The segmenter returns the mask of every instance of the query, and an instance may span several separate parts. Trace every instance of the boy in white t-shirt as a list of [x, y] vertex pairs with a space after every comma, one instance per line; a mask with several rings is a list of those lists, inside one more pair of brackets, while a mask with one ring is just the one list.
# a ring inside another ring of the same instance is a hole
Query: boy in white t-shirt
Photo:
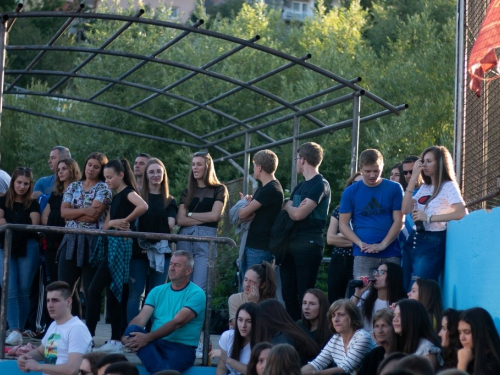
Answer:
[[[66, 282], [61, 281], [57, 281], [50, 284], [46, 287], [47, 295], [47, 307], [50, 317], [55, 320], [48, 329], [44, 337], [40, 346], [30, 352], [19, 357], [17, 362], [20, 370], [24, 372], [35, 371], [40, 371], [48, 375], [58, 375], [78, 373], [83, 355], [91, 351], [91, 344], [92, 338], [85, 324], [77, 317], [73, 317], [71, 313], [72, 297], [71, 299], [72, 291], [70, 287]], [[44, 361], [44, 363], [39, 363], [39, 361]]]

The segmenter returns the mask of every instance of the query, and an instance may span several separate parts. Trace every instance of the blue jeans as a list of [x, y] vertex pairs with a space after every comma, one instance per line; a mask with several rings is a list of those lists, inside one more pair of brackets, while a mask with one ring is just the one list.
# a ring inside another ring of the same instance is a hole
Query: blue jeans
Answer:
[[437, 282], [441, 273], [444, 269], [446, 242], [446, 231], [433, 232], [431, 231], [426, 231], [423, 233], [415, 233], [410, 237], [405, 245], [403, 253], [403, 262], [404, 284], [406, 290], [410, 290], [415, 278], [433, 279]]
[[[183, 344], [171, 342], [163, 339], [159, 339], [149, 343], [138, 351], [137, 354], [147, 371], [152, 374], [165, 370], [175, 370], [182, 372], [193, 366], [195, 361], [195, 347], [188, 346]], [[137, 325], [132, 325], [126, 328], [124, 336], [129, 336], [133, 332], [148, 333], [144, 328]]]
[[149, 272], [149, 290], [150, 290], [159, 285], [165, 284], [167, 278], [169, 258], [168, 257], [165, 261], [164, 273], [160, 273], [149, 267], [149, 259], [131, 259], [129, 273], [129, 295], [127, 305], [127, 323], [129, 323], [132, 319], [138, 315], [141, 309], [143, 301], [145, 297], [145, 289], [146, 281]]
[[272, 254], [268, 251], [249, 247], [245, 247], [243, 257], [241, 264], [241, 269], [239, 270], [240, 274], [240, 285], [243, 285], [244, 276], [249, 267], [256, 264], [261, 264], [264, 260], [272, 264], [273, 258]]
[[[34, 275], [39, 263], [39, 248], [37, 240], [28, 238], [27, 243], [26, 256], [22, 257], [11, 257], [9, 265], [8, 299], [7, 306], [7, 321], [10, 329], [23, 330], [30, 310], [30, 290]], [[3, 268], [4, 250], [0, 249], [0, 284], [3, 288]]]

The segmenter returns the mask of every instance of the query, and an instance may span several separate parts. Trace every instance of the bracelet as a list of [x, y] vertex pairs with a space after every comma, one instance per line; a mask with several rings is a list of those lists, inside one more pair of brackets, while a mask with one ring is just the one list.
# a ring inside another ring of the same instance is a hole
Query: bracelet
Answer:
[[356, 298], [358, 299], [362, 299], [361, 298], [355, 295], [352, 296]]
[[432, 215], [428, 215], [427, 218], [427, 224], [430, 224], [431, 222]]
[[415, 191], [413, 190], [408, 190], [408, 189], [404, 192], [406, 193], [407, 192], [412, 193]]

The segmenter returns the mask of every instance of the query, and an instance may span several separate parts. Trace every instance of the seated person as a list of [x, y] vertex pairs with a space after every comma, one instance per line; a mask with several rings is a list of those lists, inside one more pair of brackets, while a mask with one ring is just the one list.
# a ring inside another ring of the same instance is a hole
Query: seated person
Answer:
[[[204, 319], [206, 304], [206, 297], [202, 289], [190, 281], [190, 276], [193, 271], [194, 260], [191, 254], [183, 250], [179, 250], [172, 254], [168, 272], [171, 283], [158, 286], [151, 290], [141, 311], [130, 323], [122, 339], [123, 344], [129, 349], [135, 351], [149, 373], [172, 369], [182, 372], [193, 366], [195, 359], [195, 350], [197, 346]], [[153, 322], [151, 332], [147, 332], [144, 328], [151, 317]]]
[[[46, 287], [47, 295], [47, 308], [50, 316], [54, 321], [49, 327], [39, 347], [27, 353], [20, 356], [17, 361], [19, 369], [24, 372], [36, 371], [54, 375], [67, 374], [76, 374], [79, 370], [83, 355], [91, 351], [92, 338], [86, 326], [78, 317], [74, 317], [71, 313], [72, 301], [72, 291], [70, 287], [66, 282], [61, 281], [57, 281], [50, 284]], [[45, 363], [38, 363], [43, 360]]]
[[[114, 353], [106, 355], [98, 361], [96, 365], [97, 369], [97, 375], [104, 375], [107, 368], [111, 365], [115, 363], [128, 361], [124, 354], [117, 353]], [[100, 353], [98, 352], [92, 352], [95, 353]]]
[[123, 361], [121, 362], [117, 362], [112, 364], [108, 366], [104, 373], [106, 375], [139, 375], [139, 371], [135, 365], [127, 361]]
[[106, 353], [98, 352], [91, 352], [84, 355], [81, 363], [79, 369], [79, 374], [84, 375], [98, 375], [98, 369], [97, 365], [99, 361], [108, 355]]
[[[358, 309], [354, 303], [347, 299], [334, 301], [328, 312], [328, 319], [330, 322], [330, 327], [334, 335], [316, 358], [301, 369], [302, 374], [314, 374], [319, 371], [322, 374], [329, 374], [340, 373], [357, 374], [366, 355], [377, 346], [376, 345], [369, 333], [363, 329], [363, 321]], [[327, 369], [333, 362], [337, 366], [333, 368]]]

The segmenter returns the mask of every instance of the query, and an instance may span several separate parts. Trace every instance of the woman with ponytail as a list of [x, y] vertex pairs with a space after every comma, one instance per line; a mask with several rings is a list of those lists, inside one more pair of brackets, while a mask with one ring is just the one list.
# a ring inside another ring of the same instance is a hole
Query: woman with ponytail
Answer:
[[[132, 253], [132, 239], [120, 237], [99, 237], [94, 253], [90, 261], [97, 269], [95, 276], [89, 287], [88, 306], [87, 310], [86, 323], [92, 336], [95, 336], [95, 330], [100, 317], [102, 292], [107, 286], [111, 292], [106, 294], [111, 300], [109, 304], [112, 331], [110, 340], [103, 346], [96, 350], [106, 352], [120, 352], [122, 348], [121, 339], [122, 310], [121, 301], [123, 289], [123, 284], [128, 283], [130, 261]], [[104, 166], [104, 175], [108, 188], [115, 191], [114, 197], [103, 226], [104, 230], [130, 231], [135, 229], [135, 220], [149, 209], [147, 203], [139, 196], [136, 184], [129, 163], [125, 158], [121, 160], [112, 160]]]
[[234, 320], [238, 309], [242, 304], [249, 302], [259, 303], [267, 299], [271, 299], [276, 298], [276, 289], [277, 287], [275, 273], [273, 267], [269, 262], [264, 261], [260, 264], [256, 264], [249, 267], [245, 274], [243, 282], [243, 292], [231, 295], [228, 300], [230, 321], [234, 324]]

